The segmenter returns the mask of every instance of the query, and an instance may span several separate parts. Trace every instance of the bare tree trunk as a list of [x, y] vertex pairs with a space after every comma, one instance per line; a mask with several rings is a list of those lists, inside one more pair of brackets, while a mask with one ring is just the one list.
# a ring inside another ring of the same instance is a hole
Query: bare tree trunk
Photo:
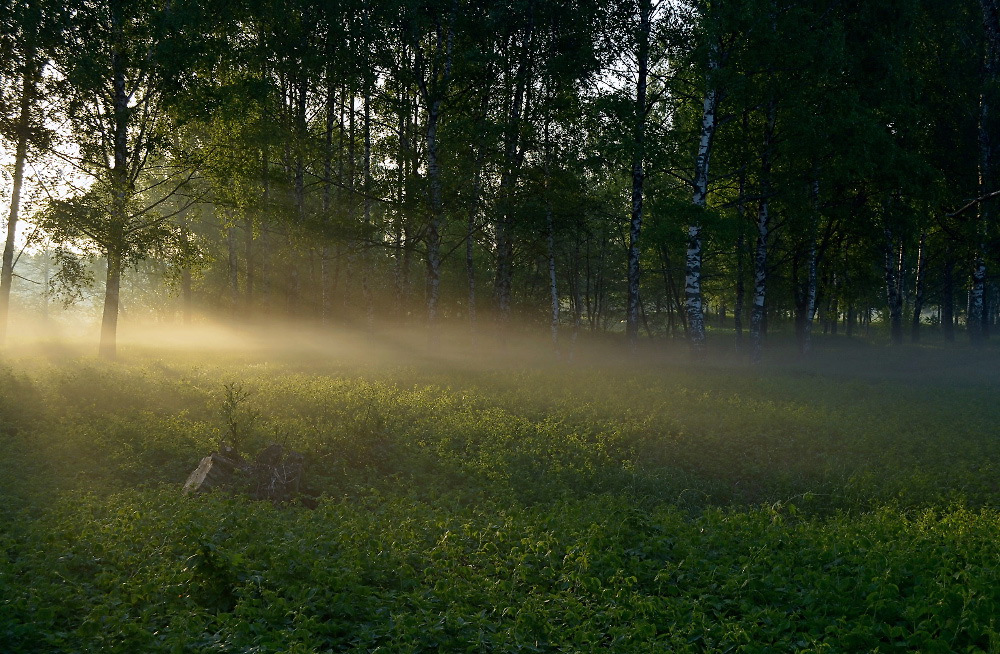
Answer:
[[102, 316], [101, 335], [99, 349], [99, 356], [108, 359], [115, 359], [117, 351], [116, 340], [120, 301], [120, 289], [122, 266], [122, 253], [116, 248], [109, 248], [106, 253], [107, 259], [106, 284]]
[[811, 234], [807, 261], [807, 278], [800, 337], [800, 354], [806, 356], [812, 349], [811, 335], [817, 306], [817, 276], [818, 258], [817, 235], [819, 224], [819, 180], [814, 180], [810, 191], [813, 216], [813, 234]]
[[[408, 174], [408, 164], [407, 151], [409, 147], [409, 110], [401, 108], [399, 114], [398, 128], [399, 132], [399, 146], [396, 156], [397, 175], [396, 180], [396, 195], [397, 209], [395, 213], [395, 244], [394, 271], [396, 298], [397, 317], [401, 319], [405, 317], [407, 312], [407, 299], [408, 290], [405, 283], [404, 266], [404, 257], [409, 257], [408, 252], [403, 251], [410, 246], [404, 239], [406, 232], [404, 205], [406, 198], [406, 182]], [[405, 49], [403, 56], [408, 59]]]
[[332, 75], [333, 71], [328, 67], [327, 76], [325, 110], [325, 123], [324, 140], [325, 148], [323, 161], [324, 171], [322, 205], [323, 241], [320, 254], [320, 321], [323, 326], [328, 325], [330, 314], [330, 267], [329, 228], [332, 222], [333, 154], [333, 137], [336, 124], [336, 111], [337, 107], [335, 87]]
[[917, 266], [914, 293], [914, 299], [913, 314], [911, 326], [911, 342], [916, 343], [920, 342], [921, 315], [923, 311], [925, 290], [926, 283], [925, 278], [927, 273], [926, 269], [927, 265], [927, 231], [921, 231], [918, 248]]
[[[15, 243], [15, 238], [20, 206], [20, 199], [23, 181], [24, 168], [27, 156], [27, 129], [23, 129], [19, 135], [16, 150], [12, 192], [6, 230], [6, 236], [2, 259], [2, 268], [0, 274], [0, 347], [5, 343], [9, 317], [10, 295], [12, 286]], [[26, 118], [22, 110], [22, 121]]]
[[638, 342], [638, 334], [640, 279], [640, 238], [642, 222], [644, 174], [644, 153], [646, 122], [646, 108], [647, 82], [652, 6], [648, 0], [644, 0], [639, 8], [638, 49], [637, 56], [638, 68], [634, 112], [632, 174], [632, 202], [629, 238], [627, 278], [628, 292], [626, 314], [626, 333], [630, 349], [636, 350]]
[[891, 341], [893, 345], [900, 345], [903, 341], [902, 310], [902, 296], [899, 279], [902, 254], [902, 243], [897, 245], [890, 228], [885, 228], [885, 278], [887, 294], [887, 300], [890, 323]]
[[[474, 250], [476, 227], [476, 219], [480, 210], [486, 152], [485, 136], [489, 107], [489, 95], [488, 90], [483, 94], [480, 112], [480, 139], [478, 144], [473, 174], [473, 185], [467, 222], [465, 247], [467, 284], [467, 309], [471, 341], [475, 345], [477, 338], [476, 273], [475, 269]], [[490, 67], [486, 71], [489, 76]]]
[[578, 337], [582, 323], [583, 301], [581, 295], [580, 270], [580, 242], [579, 225], [575, 231], [574, 240], [574, 264], [572, 274], [573, 288], [572, 286], [573, 300], [573, 329], [571, 337], [571, 343], [567, 359], [569, 361], [573, 361], [575, 356]]
[[259, 260], [260, 282], [258, 308], [266, 313], [270, 300], [270, 244], [268, 224], [268, 212], [270, 204], [270, 176], [269, 149], [265, 146], [261, 153], [261, 173], [262, 191], [260, 215], [260, 235]]
[[254, 279], [256, 272], [256, 266], [254, 248], [254, 224], [253, 217], [248, 214], [244, 220], [244, 253], [246, 270], [245, 275], [244, 304], [248, 316], [252, 312], [254, 303]]
[[240, 301], [238, 270], [238, 256], [235, 230], [235, 226], [230, 225], [226, 227], [226, 237], [228, 253], [228, 270], [230, 297], [230, 301], [231, 305], [230, 309], [232, 318], [237, 318]]
[[755, 259], [755, 282], [750, 327], [750, 358], [753, 363], [760, 363], [762, 356], [762, 340], [765, 309], [767, 278], [767, 253], [770, 223], [769, 204], [769, 197], [771, 193], [770, 178], [772, 162], [772, 142], [776, 116], [776, 105], [773, 98], [769, 103], [765, 128], [761, 161], [761, 197], [759, 207], [757, 225], [757, 239]]
[[[114, 119], [114, 164], [111, 173], [112, 190], [111, 215], [111, 229], [105, 245], [107, 260], [106, 284], [99, 349], [99, 355], [104, 358], [115, 359], [117, 350], [116, 345], [118, 318], [120, 303], [120, 287], [123, 259], [124, 231], [127, 223], [128, 159], [129, 96], [126, 90], [126, 82], [123, 63], [118, 53], [112, 52]], [[120, 18], [116, 15], [113, 19], [115, 34], [121, 34]]]
[[[980, 196], [995, 190], [999, 176], [997, 172], [997, 150], [1000, 145], [1000, 140], [997, 136], [997, 118], [994, 114], [994, 103], [998, 100], [996, 87], [1000, 74], [1000, 11], [995, 0], [980, 0], [986, 43], [983, 92], [981, 98], [978, 132], [978, 143], [980, 151]], [[985, 244], [986, 229], [994, 219], [996, 201], [991, 199], [980, 203], [977, 229], [980, 240], [974, 257], [967, 326], [970, 342], [974, 345], [985, 343], [986, 333], [983, 328], [984, 314], [984, 295], [986, 279]]]
[[372, 145], [371, 132], [371, 88], [366, 79], [364, 93], [364, 111], [363, 120], [364, 142], [364, 178], [363, 183], [364, 201], [364, 218], [363, 222], [365, 233], [364, 253], [362, 257], [363, 266], [362, 275], [362, 288], [366, 313], [366, 327], [369, 334], [374, 332], [374, 301], [372, 285], [372, 276], [373, 270], [369, 254], [371, 246], [372, 230], [371, 158]]
[[942, 287], [941, 312], [940, 320], [943, 335], [946, 342], [954, 342], [955, 338], [954, 293], [954, 275], [955, 261], [953, 256], [948, 251], [944, 264]]
[[437, 131], [441, 109], [450, 79], [452, 60], [454, 7], [448, 25], [444, 26], [438, 21], [436, 51], [445, 55], [443, 70], [437, 70], [437, 63], [432, 67], [430, 84], [426, 78], [426, 70], [419, 77], [427, 112], [426, 151], [429, 188], [430, 217], [427, 230], [427, 320], [431, 347], [439, 344], [440, 336], [437, 329], [440, 289], [440, 231], [444, 222], [444, 214], [438, 154], [438, 140]]
[[[688, 337], [693, 354], [698, 358], [704, 356], [705, 342], [705, 329], [701, 288], [702, 240], [702, 228], [700, 222], [689, 225], [686, 261], [685, 291]], [[708, 184], [712, 144], [717, 125], [716, 120], [718, 96], [713, 75], [718, 68], [717, 52], [713, 46], [708, 65], [709, 71], [706, 92], [704, 98], [698, 150], [695, 164], [693, 204], [700, 209], [706, 209], [709, 190]]]
[[29, 42], [21, 70], [21, 85], [15, 154], [12, 191], [6, 228], [6, 235], [0, 268], [0, 348], [4, 345], [8, 326], [11, 290], [13, 277], [15, 238], [19, 215], [25, 164], [27, 160], [31, 113], [35, 103], [40, 65], [33, 45]]
[[517, 182], [522, 154], [522, 117], [528, 114], [530, 77], [531, 78], [534, 23], [533, 8], [529, 5], [529, 15], [515, 77], [514, 91], [506, 128], [503, 170], [500, 184], [501, 210], [496, 226], [496, 266], [494, 288], [498, 309], [498, 316], [502, 335], [510, 318], [513, 275], [513, 242], [514, 188]]
[[[734, 347], [737, 354], [743, 350], [743, 318], [745, 298], [744, 268], [745, 264], [745, 240], [744, 229], [746, 186], [747, 176], [745, 166], [740, 171], [737, 203], [736, 207], [737, 213], [736, 271], [736, 294], [734, 310], [734, 324], [735, 336]], [[748, 133], [749, 112], [745, 111], [743, 115], [743, 127], [744, 135]]]

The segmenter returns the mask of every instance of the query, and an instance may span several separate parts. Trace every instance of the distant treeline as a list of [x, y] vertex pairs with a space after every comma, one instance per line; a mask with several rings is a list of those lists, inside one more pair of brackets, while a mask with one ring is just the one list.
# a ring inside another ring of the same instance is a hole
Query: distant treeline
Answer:
[[99, 285], [103, 299], [102, 354], [114, 357], [122, 275], [157, 270], [178, 289], [185, 316], [203, 311], [371, 324], [422, 320], [433, 331], [441, 318], [505, 324], [515, 318], [560, 331], [623, 329], [632, 344], [645, 335], [687, 337], [696, 353], [704, 348], [707, 314], [734, 327], [737, 344], [757, 360], [767, 325], [792, 324], [805, 353], [816, 321], [851, 331], [872, 318], [886, 322], [893, 342], [919, 339], [921, 326], [933, 321], [949, 341], [961, 326], [975, 344], [987, 338], [1000, 304], [995, 272], [1000, 261], [1000, 11], [995, 0], [843, 0], [485, 0], [206, 1], [202, 0], [1, 0], [0, 5], [0, 138], [12, 161], [5, 191], [10, 204], [0, 292], [0, 325], [5, 329], [17, 247], [13, 236], [26, 188], [46, 198], [21, 217], [32, 225], [33, 247], [46, 242], [54, 253], [45, 275], [51, 291], [71, 294], [82, 285]]

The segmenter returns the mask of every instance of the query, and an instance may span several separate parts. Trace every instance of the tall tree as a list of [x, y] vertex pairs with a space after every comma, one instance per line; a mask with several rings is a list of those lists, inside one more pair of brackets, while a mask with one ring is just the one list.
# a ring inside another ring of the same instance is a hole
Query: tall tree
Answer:
[[67, 123], [80, 150], [73, 164], [94, 183], [84, 195], [58, 204], [50, 214], [50, 227], [65, 242], [87, 242], [99, 248], [106, 261], [105, 287], [100, 348], [101, 356], [115, 358], [122, 270], [165, 242], [174, 231], [167, 220], [182, 209], [171, 208], [169, 200], [190, 181], [194, 173], [191, 161], [170, 150], [174, 143], [169, 105], [198, 79], [197, 62], [211, 52], [204, 40], [192, 40], [188, 34], [206, 34], [203, 10], [199, 3], [126, 2], [122, 0], [88, 0], [77, 7], [54, 59]]

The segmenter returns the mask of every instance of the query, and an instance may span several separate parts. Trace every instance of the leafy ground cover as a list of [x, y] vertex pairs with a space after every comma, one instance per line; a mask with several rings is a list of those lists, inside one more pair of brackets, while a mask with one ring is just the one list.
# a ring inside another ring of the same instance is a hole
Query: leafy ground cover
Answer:
[[[874, 350], [851, 354], [869, 374], [819, 361], [808, 366], [778, 362], [761, 372], [721, 361], [703, 366], [594, 362], [491, 366], [344, 363], [303, 353], [274, 356], [134, 350], [115, 365], [77, 357], [8, 359], [0, 375], [0, 652], [115, 652], [526, 651], [705, 652], [1000, 651], [1000, 513], [998, 509], [997, 382], [979, 354], [941, 380], [934, 350], [909, 350], [905, 362]], [[308, 454], [307, 483], [321, 496], [317, 509], [273, 505], [223, 493], [183, 498], [178, 491], [188, 472], [232, 427], [248, 450], [276, 440]]]

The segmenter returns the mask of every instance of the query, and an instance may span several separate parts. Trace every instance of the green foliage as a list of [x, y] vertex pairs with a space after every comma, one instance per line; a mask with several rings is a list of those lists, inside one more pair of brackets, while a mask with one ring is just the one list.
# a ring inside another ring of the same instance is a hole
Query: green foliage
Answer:
[[220, 409], [221, 414], [225, 428], [225, 441], [239, 452], [247, 452], [248, 440], [251, 436], [260, 416], [258, 412], [248, 407], [248, 403], [251, 399], [251, 392], [244, 389], [242, 385], [236, 382], [224, 384], [224, 394]]
[[[579, 367], [496, 372], [335, 369], [312, 362], [241, 364], [201, 358], [196, 365], [177, 359], [117, 364], [24, 362], [20, 375], [0, 369], [0, 518], [0, 652], [344, 651], [554, 651], [679, 652], [993, 651], [1000, 609], [995, 472], [1000, 465], [991, 434], [998, 417], [991, 385], [946, 388], [884, 378], [847, 382], [832, 376], [779, 372], [749, 376], [731, 369], [673, 372]], [[280, 434], [308, 456], [307, 484], [322, 495], [315, 511], [221, 493], [185, 498], [178, 487], [200, 458], [225, 437]]]

